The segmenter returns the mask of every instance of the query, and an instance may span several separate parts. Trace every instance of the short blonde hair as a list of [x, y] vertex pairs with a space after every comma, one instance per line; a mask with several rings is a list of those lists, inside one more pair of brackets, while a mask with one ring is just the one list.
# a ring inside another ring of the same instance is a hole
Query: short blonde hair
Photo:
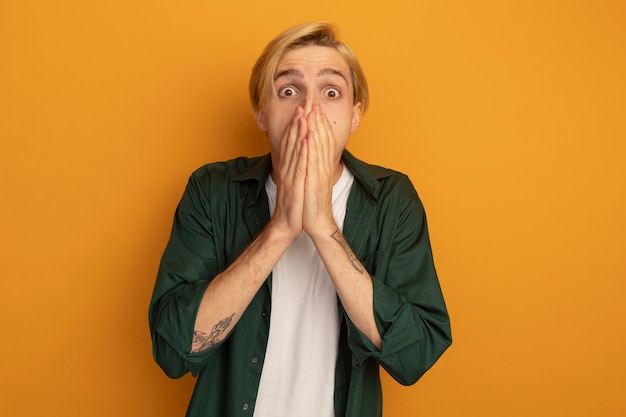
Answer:
[[249, 94], [252, 107], [255, 112], [266, 105], [271, 95], [275, 94], [274, 87], [274, 79], [278, 63], [286, 52], [299, 47], [311, 45], [322, 46], [334, 48], [345, 60], [349, 67], [353, 89], [353, 103], [361, 103], [363, 112], [367, 109], [369, 102], [369, 93], [366, 79], [359, 62], [351, 49], [344, 43], [338, 40], [336, 27], [330, 23], [319, 21], [299, 25], [285, 31], [268, 43], [253, 67], [249, 83]]

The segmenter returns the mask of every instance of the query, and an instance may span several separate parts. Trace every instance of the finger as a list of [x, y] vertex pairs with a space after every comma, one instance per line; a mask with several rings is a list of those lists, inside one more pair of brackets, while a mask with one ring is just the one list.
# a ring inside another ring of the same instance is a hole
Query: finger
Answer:
[[299, 120], [301, 116], [301, 111], [299, 107], [297, 107], [293, 117], [291, 121], [285, 128], [281, 142], [281, 151], [283, 156], [289, 155], [293, 150], [298, 132]]
[[320, 146], [322, 145], [320, 141], [320, 136], [321, 132], [318, 118], [320, 110], [319, 105], [314, 105], [311, 110], [307, 116], [307, 122], [309, 127], [309, 131], [307, 136], [309, 143], [309, 150], [311, 155], [315, 154], [316, 155], [321, 151]]
[[298, 186], [302, 188], [299, 189], [303, 192], [307, 174], [307, 169], [309, 165], [308, 154], [309, 156], [308, 147], [308, 142], [305, 136], [302, 140], [299, 140], [300, 144], [299, 154], [296, 162], [294, 176], [294, 180]]
[[302, 121], [303, 115], [303, 110], [301, 107], [297, 107], [292, 120], [286, 127], [281, 143], [281, 167], [284, 171], [283, 174], [288, 175], [288, 173], [294, 169], [294, 164], [298, 157], [301, 144], [299, 138], [302, 134], [303, 125]]
[[332, 157], [334, 146], [334, 142], [332, 134], [332, 128], [327, 118], [318, 105], [315, 105], [309, 115], [308, 119], [310, 126], [310, 130], [314, 132], [314, 136], [312, 142], [313, 146], [312, 147], [316, 154], [315, 162], [317, 168], [328, 172], [332, 163]]
[[[297, 116], [297, 129], [294, 138], [295, 142], [294, 145], [294, 152], [291, 161], [293, 170], [291, 173], [293, 176], [294, 180], [303, 180], [304, 171], [306, 170], [306, 156], [304, 157], [304, 161], [302, 155], [303, 143], [306, 137], [308, 130], [308, 124], [306, 119], [304, 116], [304, 110], [302, 107], [298, 107]], [[296, 175], [300, 173], [300, 176]]]
[[330, 121], [325, 113], [321, 113], [322, 125], [324, 126], [324, 130], [326, 137], [326, 144], [327, 142], [326, 151], [326, 155], [327, 159], [330, 163], [334, 163], [334, 158], [336, 157], [335, 153], [336, 149], [336, 142], [332, 125]]

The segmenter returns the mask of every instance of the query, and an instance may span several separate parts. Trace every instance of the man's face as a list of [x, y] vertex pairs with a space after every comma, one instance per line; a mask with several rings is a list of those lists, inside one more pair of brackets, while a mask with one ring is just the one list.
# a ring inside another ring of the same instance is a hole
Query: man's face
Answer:
[[309, 114], [313, 105], [318, 103], [322, 113], [325, 113], [332, 126], [336, 142], [335, 156], [338, 161], [347, 143], [350, 133], [357, 129], [359, 123], [361, 103], [353, 104], [353, 88], [348, 65], [343, 58], [334, 48], [318, 46], [306, 46], [287, 51], [280, 60], [277, 67], [274, 82], [275, 94], [271, 95], [267, 105], [257, 111], [257, 122], [260, 129], [268, 134], [273, 157], [277, 157], [286, 127], [293, 119], [297, 106], [303, 107], [305, 117]]

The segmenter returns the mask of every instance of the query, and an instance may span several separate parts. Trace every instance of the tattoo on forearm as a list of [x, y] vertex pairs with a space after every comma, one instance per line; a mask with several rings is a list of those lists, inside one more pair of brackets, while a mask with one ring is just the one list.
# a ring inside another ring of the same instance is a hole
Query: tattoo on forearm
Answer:
[[345, 240], [342, 235], [338, 228], [329, 236], [334, 240], [341, 246], [345, 253], [349, 261], [353, 267], [359, 274], [363, 274], [364, 272], [363, 268], [346, 241]]
[[223, 319], [212, 328], [210, 334], [200, 331], [194, 331], [193, 336], [191, 353], [198, 353], [214, 346], [220, 342], [219, 336], [228, 330], [232, 322], [232, 319], [236, 313], [233, 313], [232, 315]]

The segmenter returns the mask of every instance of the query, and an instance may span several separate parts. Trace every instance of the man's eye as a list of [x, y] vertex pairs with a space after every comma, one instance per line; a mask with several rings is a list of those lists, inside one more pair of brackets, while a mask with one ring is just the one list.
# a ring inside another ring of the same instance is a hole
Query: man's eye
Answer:
[[279, 89], [278, 94], [283, 97], [288, 97], [295, 96], [297, 93], [296, 89], [292, 87], [288, 86]]
[[336, 88], [332, 87], [327, 89], [326, 89], [324, 93], [326, 97], [331, 98], [339, 98], [341, 95], [340, 91]]

